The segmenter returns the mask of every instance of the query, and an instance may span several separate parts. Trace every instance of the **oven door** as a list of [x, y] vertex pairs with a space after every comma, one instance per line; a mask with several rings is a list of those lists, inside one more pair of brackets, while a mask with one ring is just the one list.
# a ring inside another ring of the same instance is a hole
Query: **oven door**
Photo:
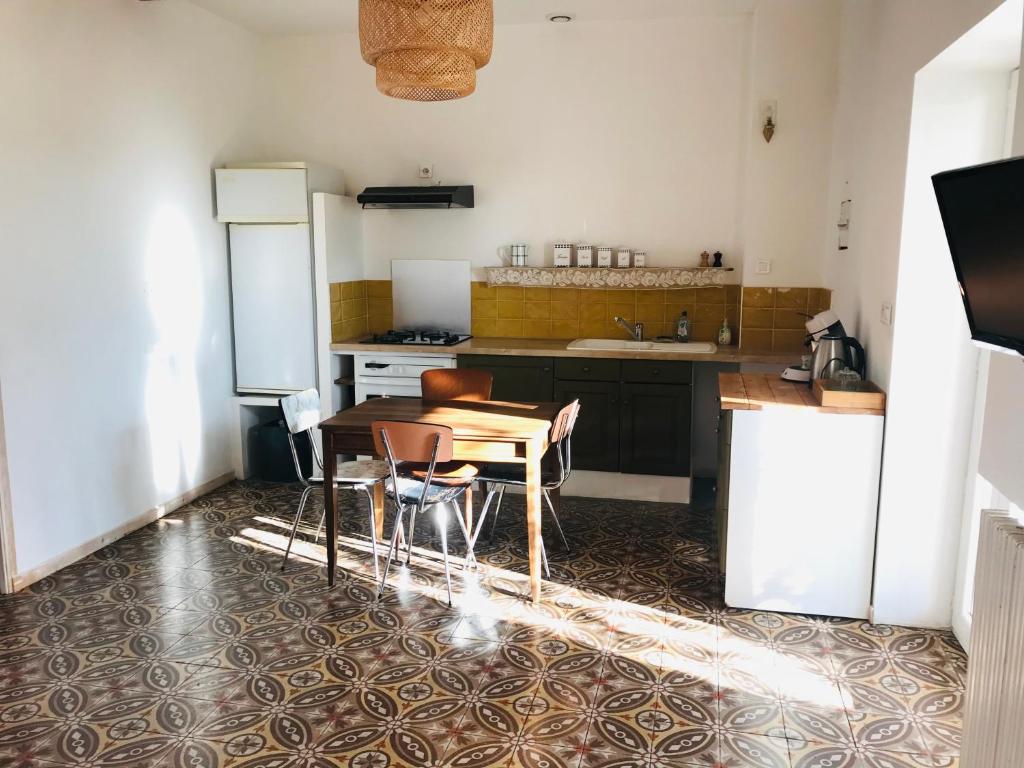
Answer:
[[421, 396], [420, 376], [426, 370], [456, 367], [455, 357], [436, 355], [366, 354], [356, 354], [354, 360], [355, 390], [356, 405], [374, 397], [410, 397], [415, 398]]
[[400, 397], [417, 398], [421, 396], [421, 387], [418, 379], [379, 377], [356, 377], [355, 392], [356, 405], [370, 399], [384, 397]]

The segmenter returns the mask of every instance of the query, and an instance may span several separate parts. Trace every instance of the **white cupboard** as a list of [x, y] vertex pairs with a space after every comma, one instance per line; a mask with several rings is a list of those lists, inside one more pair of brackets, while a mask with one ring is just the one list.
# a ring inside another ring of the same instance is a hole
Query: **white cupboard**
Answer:
[[724, 410], [720, 431], [718, 494], [716, 505], [720, 563], [724, 563], [726, 605], [739, 608], [868, 619], [870, 612], [884, 416], [880, 414], [841, 414], [794, 406], [764, 407], [758, 410]]
[[246, 168], [232, 168], [215, 169], [216, 185], [217, 220], [222, 223], [307, 223], [309, 218], [307, 173], [305, 168], [272, 167]]

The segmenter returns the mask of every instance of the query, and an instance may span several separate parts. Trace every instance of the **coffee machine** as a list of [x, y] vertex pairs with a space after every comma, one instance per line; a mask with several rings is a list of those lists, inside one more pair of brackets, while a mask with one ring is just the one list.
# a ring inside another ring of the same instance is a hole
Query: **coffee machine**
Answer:
[[856, 371], [862, 379], [866, 378], [866, 357], [863, 347], [856, 338], [848, 336], [837, 314], [831, 310], [826, 310], [809, 318], [805, 324], [808, 333], [804, 344], [811, 348], [810, 365], [797, 368], [791, 367], [785, 369], [781, 377], [788, 381], [809, 382], [814, 380], [831, 378], [838, 372], [846, 368]]

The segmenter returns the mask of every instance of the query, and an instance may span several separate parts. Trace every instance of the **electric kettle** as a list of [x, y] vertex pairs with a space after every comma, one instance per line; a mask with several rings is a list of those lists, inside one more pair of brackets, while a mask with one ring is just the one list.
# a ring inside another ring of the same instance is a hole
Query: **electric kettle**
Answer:
[[856, 338], [837, 334], [826, 334], [817, 339], [811, 362], [811, 380], [832, 378], [835, 373], [848, 367], [857, 372], [862, 379], [866, 378], [866, 356], [863, 348]]

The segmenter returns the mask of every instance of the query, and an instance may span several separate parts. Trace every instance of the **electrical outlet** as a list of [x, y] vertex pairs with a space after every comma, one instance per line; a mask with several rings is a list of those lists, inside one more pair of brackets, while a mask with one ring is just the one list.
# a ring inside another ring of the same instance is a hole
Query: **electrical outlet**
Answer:
[[893, 304], [890, 302], [884, 302], [881, 307], [881, 321], [883, 325], [891, 326], [893, 322]]
[[771, 260], [757, 260], [755, 272], [757, 274], [769, 274], [771, 271]]
[[420, 164], [418, 170], [418, 174], [419, 178], [424, 179], [433, 179], [433, 166], [430, 164]]

